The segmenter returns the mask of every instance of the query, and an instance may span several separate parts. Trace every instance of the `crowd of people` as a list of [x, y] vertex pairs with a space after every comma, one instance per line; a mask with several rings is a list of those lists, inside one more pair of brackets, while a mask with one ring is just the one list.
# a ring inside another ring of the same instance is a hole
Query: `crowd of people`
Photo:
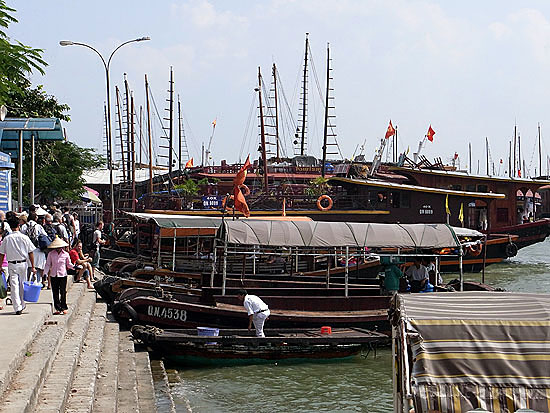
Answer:
[[[17, 213], [10, 211], [6, 213], [0, 210], [0, 259], [3, 279], [11, 293], [10, 298], [16, 315], [21, 315], [26, 307], [24, 299], [24, 282], [32, 283], [46, 289], [51, 289], [54, 307], [54, 314], [66, 314], [68, 309], [66, 300], [67, 284], [67, 276], [73, 276], [75, 282], [85, 281], [89, 289], [93, 288], [92, 284], [96, 279], [96, 270], [99, 265], [100, 246], [106, 243], [102, 235], [103, 222], [99, 221], [94, 232], [89, 254], [84, 254], [79, 217], [76, 212], [71, 212], [68, 206], [61, 208], [55, 203], [49, 208], [32, 204], [27, 212]], [[4, 300], [0, 299], [0, 310], [4, 309]]]

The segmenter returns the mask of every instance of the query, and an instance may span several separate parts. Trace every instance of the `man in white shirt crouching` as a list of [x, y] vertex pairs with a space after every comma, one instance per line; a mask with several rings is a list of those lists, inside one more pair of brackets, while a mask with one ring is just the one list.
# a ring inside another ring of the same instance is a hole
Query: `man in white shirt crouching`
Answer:
[[253, 322], [255, 327], [257, 337], [265, 337], [263, 330], [264, 323], [269, 316], [270, 312], [267, 305], [257, 296], [253, 295], [249, 295], [246, 290], [240, 290], [237, 294], [238, 298], [242, 303], [247, 312], [249, 317], [249, 322], [248, 329], [250, 332]]

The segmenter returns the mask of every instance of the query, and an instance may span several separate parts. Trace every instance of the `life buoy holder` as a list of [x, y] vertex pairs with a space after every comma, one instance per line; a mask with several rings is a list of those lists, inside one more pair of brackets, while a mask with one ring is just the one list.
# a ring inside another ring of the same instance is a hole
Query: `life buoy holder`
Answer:
[[507, 257], [513, 257], [517, 255], [518, 249], [517, 245], [515, 243], [511, 242], [510, 243], [506, 245], [506, 249], [505, 250]]
[[480, 243], [476, 244], [473, 244], [468, 247], [469, 255], [474, 256], [478, 256], [481, 254], [483, 247], [484, 246]]
[[[325, 194], [326, 195], [321, 195], [317, 200], [316, 205], [317, 203], [317, 208], [321, 211], [326, 211], [330, 210], [333, 206], [333, 201], [330, 196]], [[322, 203], [324, 200], [328, 201], [328, 205], [327, 206], [323, 206]]]
[[225, 196], [222, 201], [222, 210], [226, 210], [226, 205], [228, 200], [234, 201], [234, 195], [227, 195], [229, 196]]

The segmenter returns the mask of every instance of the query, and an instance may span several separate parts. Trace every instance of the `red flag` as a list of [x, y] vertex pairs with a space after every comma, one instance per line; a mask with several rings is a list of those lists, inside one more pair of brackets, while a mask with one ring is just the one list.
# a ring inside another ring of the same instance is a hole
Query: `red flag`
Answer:
[[385, 135], [385, 139], [387, 139], [395, 134], [395, 130], [392, 124], [391, 119], [389, 122], [389, 127], [388, 125], [387, 131]]
[[237, 210], [242, 212], [245, 216], [245, 217], [249, 217], [250, 215], [249, 209], [244, 196], [240, 188], [243, 185], [246, 178], [247, 170], [251, 165], [250, 161], [248, 156], [245, 162], [235, 177], [233, 181], [234, 197], [234, 208]]
[[435, 132], [430, 125], [426, 136], [430, 142], [433, 142], [433, 138], [435, 134]]
[[454, 160], [457, 160], [459, 156], [457, 152], [455, 152], [454, 156]]
[[193, 166], [193, 158], [189, 159], [191, 160], [188, 160], [185, 166], [185, 168], [192, 168]]
[[518, 170], [518, 177], [522, 178], [521, 177], [521, 170], [522, 169]]

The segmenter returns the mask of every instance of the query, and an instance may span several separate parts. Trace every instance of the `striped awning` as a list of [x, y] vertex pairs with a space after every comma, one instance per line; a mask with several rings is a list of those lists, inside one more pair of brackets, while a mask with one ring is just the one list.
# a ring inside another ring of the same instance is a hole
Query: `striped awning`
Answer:
[[513, 412], [521, 408], [528, 408], [538, 411], [550, 411], [550, 295], [497, 292], [457, 292], [457, 293], [411, 294], [397, 296], [394, 308], [394, 322], [405, 335], [410, 353], [408, 370], [416, 412], [440, 411], [462, 412], [479, 408], [494, 412]]

